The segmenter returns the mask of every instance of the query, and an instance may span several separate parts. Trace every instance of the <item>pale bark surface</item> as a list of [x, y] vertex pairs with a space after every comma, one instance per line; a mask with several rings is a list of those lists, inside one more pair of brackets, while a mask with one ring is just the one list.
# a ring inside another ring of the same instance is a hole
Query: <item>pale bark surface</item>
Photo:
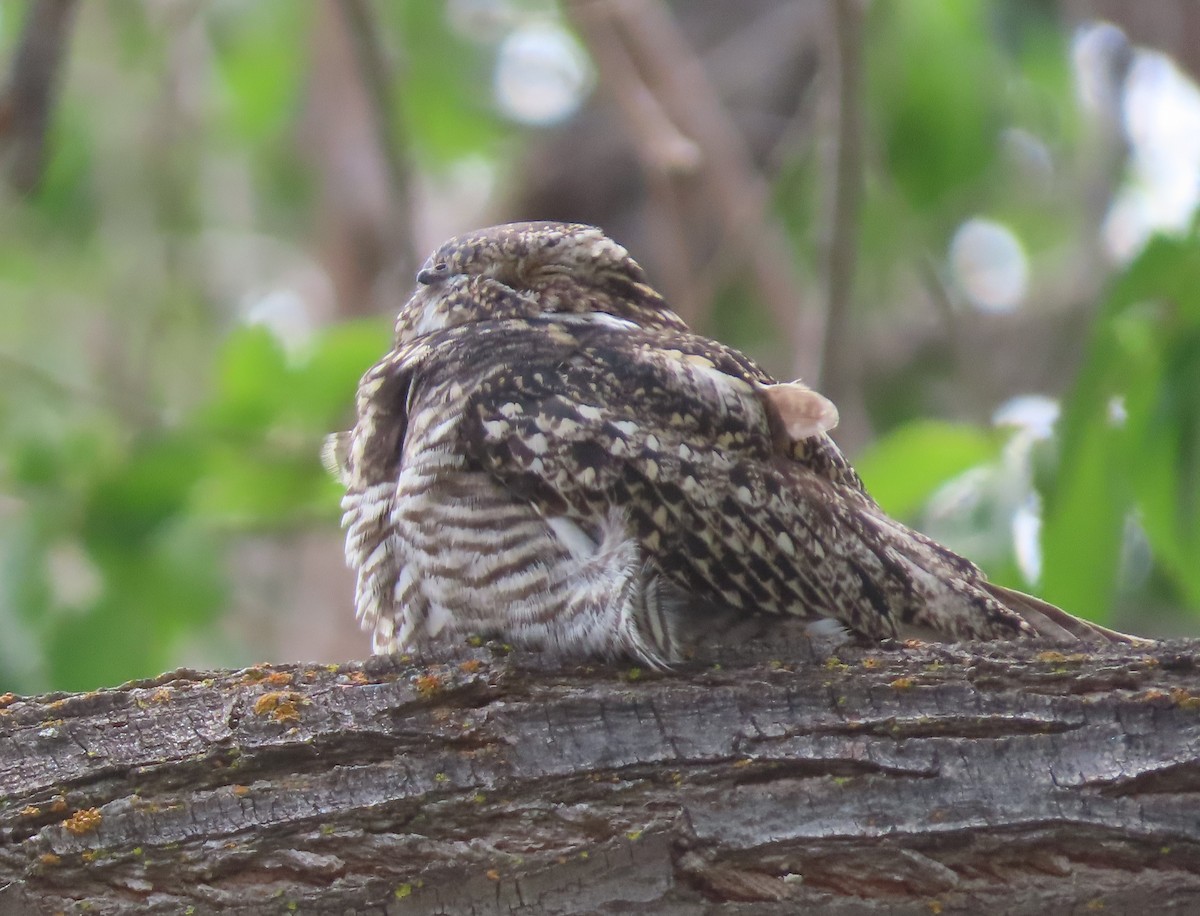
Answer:
[[1200, 642], [1108, 649], [1086, 656], [1004, 644], [879, 649], [843, 648], [826, 658], [799, 644], [747, 645], [662, 676], [610, 665], [543, 670], [538, 657], [466, 649], [451, 662], [420, 664], [385, 658], [343, 667], [293, 666], [210, 673], [184, 671], [91, 694], [0, 699], [0, 912], [610, 914], [1198, 912], [1200, 903]]

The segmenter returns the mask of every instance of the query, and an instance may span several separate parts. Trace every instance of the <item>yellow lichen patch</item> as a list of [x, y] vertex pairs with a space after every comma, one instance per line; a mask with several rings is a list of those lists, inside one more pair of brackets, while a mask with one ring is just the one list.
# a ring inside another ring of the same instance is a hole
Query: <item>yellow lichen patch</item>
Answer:
[[1171, 699], [1179, 708], [1187, 710], [1193, 710], [1200, 709], [1200, 698], [1191, 694], [1187, 691], [1181, 688], [1172, 688], [1170, 692]]
[[406, 883], [401, 885], [394, 890], [394, 896], [398, 899], [403, 899], [408, 897], [411, 895], [413, 888], [411, 884]]
[[490, 880], [495, 881], [499, 881], [501, 876], [498, 870], [493, 868], [494, 869], [488, 869], [485, 873], [486, 877]]
[[938, 900], [929, 900], [927, 904], [929, 911], [936, 916], [937, 916], [943, 912], [943, 904]]
[[61, 813], [66, 811], [68, 807], [65, 797], [59, 794], [52, 802], [49, 810], [53, 813]]
[[293, 683], [293, 675], [289, 672], [280, 671], [271, 673], [264, 679], [266, 683], [275, 686], [285, 686]]
[[480, 660], [473, 659], [469, 659], [459, 663], [460, 670], [465, 673], [472, 674], [478, 671], [482, 668], [483, 664]]
[[883, 664], [880, 659], [873, 657], [866, 657], [861, 663], [863, 668], [870, 670], [874, 670], [880, 668]]
[[643, 830], [639, 829], [628, 831], [626, 834], [627, 839], [637, 842], [636, 841], [640, 840], [643, 835]]
[[79, 809], [63, 822], [63, 826], [71, 833], [78, 836], [94, 831], [102, 821], [102, 815], [98, 808]]
[[1037, 661], [1050, 664], [1060, 664], [1069, 663], [1078, 664], [1082, 663], [1088, 659], [1087, 655], [1080, 653], [1065, 654], [1061, 652], [1053, 650], [1047, 650], [1038, 653], [1034, 656]]
[[897, 690], [907, 690], [914, 686], [914, 682], [911, 678], [905, 677], [900, 677], [889, 682], [889, 686]]
[[307, 705], [308, 701], [298, 693], [289, 691], [285, 692], [274, 691], [263, 694], [255, 702], [253, 708], [254, 713], [261, 716], [268, 715], [275, 721], [284, 724], [294, 724], [300, 721], [298, 706]]
[[824, 666], [827, 670], [837, 670], [844, 671], [849, 670], [850, 666], [832, 656], [825, 661]]
[[38, 806], [32, 805], [27, 805], [18, 812], [19, 816], [26, 817], [35, 817], [41, 814], [41, 810]]
[[57, 865], [61, 862], [61, 858], [56, 854], [47, 852], [39, 856], [40, 863], [46, 866], [52, 866]]
[[244, 785], [236, 784], [231, 786], [231, 790], [235, 796], [242, 797], [250, 793], [250, 788]]
[[0, 709], [7, 707], [17, 700], [17, 695], [11, 692], [6, 692], [0, 695]]
[[170, 690], [164, 687], [160, 687], [154, 691], [150, 698], [152, 703], [160, 704], [167, 703], [171, 698], [172, 694]]
[[418, 675], [415, 680], [416, 687], [419, 694], [424, 697], [429, 697], [440, 691], [444, 686], [443, 680], [437, 673], [427, 672], [426, 674]]

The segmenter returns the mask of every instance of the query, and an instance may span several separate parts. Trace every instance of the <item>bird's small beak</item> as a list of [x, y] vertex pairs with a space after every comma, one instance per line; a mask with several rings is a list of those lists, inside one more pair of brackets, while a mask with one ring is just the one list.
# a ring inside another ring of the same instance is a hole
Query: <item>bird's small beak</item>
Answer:
[[447, 276], [448, 268], [446, 262], [436, 262], [432, 257], [426, 260], [418, 272], [416, 278], [418, 283], [424, 285], [430, 285], [443, 279]]

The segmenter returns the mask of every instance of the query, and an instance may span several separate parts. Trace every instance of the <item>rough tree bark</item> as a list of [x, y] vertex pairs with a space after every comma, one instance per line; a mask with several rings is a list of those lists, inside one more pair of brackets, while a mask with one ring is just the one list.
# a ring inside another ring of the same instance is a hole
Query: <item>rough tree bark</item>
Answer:
[[0, 698], [0, 912], [607, 913], [1029, 913], [1200, 912], [1200, 641], [1076, 654], [1003, 644], [840, 649], [825, 657], [798, 643], [750, 643], [663, 675], [604, 665], [547, 670], [540, 659], [481, 646], [436, 664], [383, 657], [342, 667], [293, 665], [208, 674], [184, 670], [90, 694]]

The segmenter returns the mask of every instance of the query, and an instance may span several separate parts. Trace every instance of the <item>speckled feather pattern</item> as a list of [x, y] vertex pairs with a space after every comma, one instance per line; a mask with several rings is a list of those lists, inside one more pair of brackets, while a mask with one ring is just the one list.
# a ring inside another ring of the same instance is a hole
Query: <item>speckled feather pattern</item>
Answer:
[[420, 285], [397, 317], [395, 348], [364, 376], [357, 396], [357, 426], [335, 444], [346, 489], [347, 562], [358, 571], [356, 610], [377, 651], [407, 649], [476, 632], [572, 655], [632, 657], [654, 665], [670, 663], [687, 643], [691, 608], [718, 606], [741, 612], [832, 618], [861, 634], [882, 638], [912, 624], [951, 638], [1029, 636], [1031, 627], [996, 597], [973, 564], [883, 514], [831, 439], [823, 433], [783, 444], [773, 435], [762, 391], [776, 382], [742, 353], [691, 332], [653, 289], [625, 250], [590, 226], [539, 223], [503, 225], [452, 240], [433, 254], [419, 275]]

